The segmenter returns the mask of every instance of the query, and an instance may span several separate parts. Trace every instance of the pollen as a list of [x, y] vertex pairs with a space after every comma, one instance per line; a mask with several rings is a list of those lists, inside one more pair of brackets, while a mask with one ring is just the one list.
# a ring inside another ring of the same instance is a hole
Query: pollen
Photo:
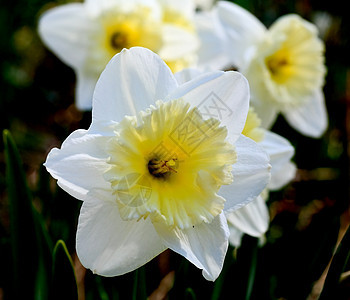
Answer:
[[180, 228], [189, 228], [203, 222], [209, 223], [223, 210], [225, 200], [216, 194], [220, 187], [233, 182], [232, 166], [236, 161], [236, 153], [234, 147], [226, 141], [227, 129], [221, 126], [219, 121], [215, 119], [204, 119], [197, 108], [191, 108], [189, 104], [181, 99], [176, 99], [168, 102], [159, 101], [147, 110], [134, 117], [128, 117], [122, 120], [115, 128], [116, 136], [111, 138], [108, 147], [110, 169], [104, 175], [105, 179], [110, 182], [121, 217], [125, 220], [145, 218], [150, 218], [154, 222], [161, 222], [169, 226], [174, 226]]

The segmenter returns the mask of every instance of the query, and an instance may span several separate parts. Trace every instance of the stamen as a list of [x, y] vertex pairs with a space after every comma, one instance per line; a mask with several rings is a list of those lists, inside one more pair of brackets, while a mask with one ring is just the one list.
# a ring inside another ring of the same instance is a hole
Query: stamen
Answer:
[[174, 158], [169, 160], [155, 159], [151, 159], [148, 164], [148, 169], [151, 175], [152, 175], [159, 178], [160, 177], [164, 177], [168, 176], [172, 173], [177, 173], [177, 170], [175, 169], [177, 160], [178, 159]]

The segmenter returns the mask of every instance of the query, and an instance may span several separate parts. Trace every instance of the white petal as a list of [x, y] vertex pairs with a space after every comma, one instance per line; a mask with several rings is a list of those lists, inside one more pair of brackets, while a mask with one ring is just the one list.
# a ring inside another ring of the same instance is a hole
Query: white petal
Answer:
[[102, 11], [110, 9], [117, 6], [122, 6], [122, 1], [118, 0], [85, 0], [85, 4], [87, 9], [92, 16], [95, 16], [101, 14]]
[[217, 10], [214, 9], [208, 12], [203, 12], [196, 14], [195, 19], [196, 26], [198, 35], [200, 40], [200, 46], [198, 52], [198, 65], [202, 67], [206, 67], [210, 68], [214, 70], [221, 70], [232, 65], [229, 43], [227, 36], [218, 18], [217, 14]]
[[234, 247], [238, 247], [241, 245], [241, 241], [244, 234], [244, 233], [229, 223], [228, 222], [229, 232], [230, 230], [229, 243]]
[[208, 280], [214, 281], [219, 275], [221, 271], [228, 246], [228, 239], [229, 233], [226, 219], [223, 213], [214, 218], [212, 223], [209, 224], [203, 223], [192, 228], [181, 230], [177, 228], [172, 229], [158, 223], [154, 225], [157, 231], [162, 238], [166, 246], [176, 252], [183, 256], [191, 262], [197, 267], [203, 270], [203, 276]]
[[87, 52], [92, 42], [91, 35], [96, 31], [96, 27], [87, 14], [84, 5], [80, 3], [74, 3], [56, 7], [47, 11], [40, 18], [38, 28], [40, 36], [45, 44], [64, 62], [76, 70], [83, 67], [87, 56]]
[[232, 175], [233, 173], [233, 184], [221, 186], [218, 194], [222, 196], [226, 199], [225, 206], [225, 211], [233, 211], [242, 207], [255, 199], [267, 185], [270, 179], [270, 169], [269, 158], [265, 151], [256, 143], [250, 139], [242, 135], [236, 142], [237, 162], [233, 166]]
[[277, 190], [284, 186], [295, 178], [296, 172], [297, 169], [295, 164], [291, 162], [288, 162], [285, 164], [280, 168], [273, 171], [272, 174], [270, 183], [268, 185], [268, 189], [271, 190]]
[[162, 59], [172, 61], [170, 60], [175, 60], [183, 57], [188, 54], [194, 53], [197, 49], [199, 45], [199, 41], [195, 35], [187, 30], [175, 26], [169, 25], [164, 25], [162, 29], [163, 29], [163, 46], [158, 53]]
[[240, 231], [254, 237], [259, 237], [264, 234], [267, 230], [270, 222], [269, 213], [268, 209], [264, 200], [259, 195], [255, 200], [251, 202], [247, 205], [235, 211], [226, 214], [227, 221], [234, 227]]
[[270, 131], [265, 131], [264, 138], [259, 144], [270, 156], [271, 162], [272, 167], [282, 164], [288, 161], [293, 157], [294, 153], [294, 148], [288, 140], [281, 136], [277, 134]]
[[79, 70], [77, 73], [76, 99], [75, 103], [77, 108], [82, 111], [84, 111], [91, 110], [92, 106], [92, 102], [93, 94], [98, 77], [94, 74], [88, 73], [89, 72], [84, 72]]
[[219, 1], [216, 8], [220, 20], [229, 38], [230, 44], [232, 62], [239, 67], [245, 67], [242, 65], [247, 49], [250, 47], [258, 44], [263, 37], [266, 31], [266, 27], [252, 14], [243, 8], [233, 3], [226, 1]]
[[304, 135], [316, 138], [320, 137], [324, 132], [327, 128], [328, 124], [328, 117], [325, 102], [324, 95], [322, 90], [318, 90], [303, 106], [300, 106], [283, 111], [285, 117], [292, 127], [293, 127]]
[[79, 218], [76, 243], [77, 253], [80, 260], [85, 267], [90, 269], [95, 273], [105, 276], [115, 276], [124, 274], [133, 270], [143, 265], [162, 252], [166, 249], [151, 223], [149, 218], [137, 220], [123, 221], [120, 217], [117, 204], [111, 201], [98, 199], [89, 198], [83, 204]]
[[259, 41], [263, 36], [266, 31], [266, 27], [252, 14], [248, 11], [242, 7], [238, 5], [231, 2], [225, 1], [219, 1], [217, 4], [218, 13], [223, 24], [231, 29], [234, 29], [241, 37], [244, 42], [247, 38], [251, 41]]
[[147, 108], [157, 100], [165, 98], [168, 93], [177, 87], [177, 83], [172, 73], [166, 64], [161, 60], [159, 56], [147, 49], [139, 47], [135, 47], [128, 50], [124, 50], [112, 58], [98, 80], [93, 98], [93, 120], [106, 120], [119, 121], [126, 115], [136, 115], [139, 111]]
[[263, 101], [255, 100], [252, 96], [251, 101], [251, 103], [254, 108], [255, 111], [261, 120], [261, 127], [268, 129], [270, 129], [274, 123], [277, 117], [279, 112], [273, 105], [269, 105], [267, 104]]
[[179, 85], [181, 85], [193, 79], [198, 76], [202, 75], [203, 73], [204, 72], [199, 69], [195, 68], [186, 68], [174, 74], [175, 77]]
[[238, 72], [222, 72], [218, 71], [204, 74], [180, 86], [172, 93], [167, 98], [168, 100], [182, 98], [193, 106], [197, 107], [204, 118], [215, 118], [220, 120], [222, 125], [226, 126], [228, 130], [228, 141], [232, 143], [238, 138], [244, 127], [249, 107], [249, 87], [246, 78]]
[[121, 0], [85, 0], [85, 4], [88, 11], [91, 16], [98, 16], [101, 12], [112, 9], [117, 9], [124, 12], [128, 12], [133, 11], [136, 7], [140, 5], [144, 7], [148, 7], [152, 9], [150, 11], [154, 17], [158, 19], [160, 16], [160, 12], [159, 5], [156, 0], [127, 0], [129, 1]]
[[107, 156], [104, 150], [109, 137], [103, 136], [100, 134], [91, 134], [85, 130], [76, 130], [62, 144], [61, 149], [55, 148], [50, 151], [44, 165], [53, 177], [58, 180], [58, 185], [67, 192], [80, 200], [84, 200], [90, 189], [110, 189], [110, 185], [103, 177], [103, 173], [109, 168], [106, 162]]
[[278, 189], [289, 182], [290, 180], [294, 178], [296, 169], [294, 164], [290, 162], [290, 161], [294, 154], [294, 149], [290, 142], [284, 138], [274, 133], [266, 131], [265, 134], [264, 140], [258, 143], [260, 144], [270, 157], [271, 171], [271, 180], [268, 186], [270, 190], [271, 189]]

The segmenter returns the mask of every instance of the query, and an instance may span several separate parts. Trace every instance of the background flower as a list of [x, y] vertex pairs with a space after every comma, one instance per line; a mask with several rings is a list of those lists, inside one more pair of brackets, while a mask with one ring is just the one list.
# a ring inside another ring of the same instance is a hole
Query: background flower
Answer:
[[44, 42], [61, 60], [74, 69], [77, 77], [76, 98], [76, 105], [81, 110], [91, 110], [92, 95], [97, 79], [111, 57], [125, 48], [136, 46], [142, 46], [159, 53], [174, 71], [194, 63], [196, 59], [196, 52], [198, 44], [193, 19], [194, 7], [192, 1], [183, 1], [179, 6], [174, 6], [171, 1], [157, 0], [152, 1], [140, 0], [129, 2], [117, 0], [107, 1], [90, 0], [83, 3], [71, 3], [50, 9], [44, 13], [40, 19], [38, 28], [40, 36]]
[[[197, 24], [202, 43], [200, 54], [203, 58], [199, 60], [206, 64], [205, 56], [212, 55], [219, 57], [211, 61], [212, 66], [231, 68], [235, 67], [247, 77], [251, 88], [251, 101], [262, 120], [264, 128], [270, 128], [273, 124], [280, 111], [295, 129], [308, 136], [317, 137], [324, 133], [328, 123], [328, 119], [322, 90], [325, 76], [324, 55], [324, 44], [318, 37], [317, 27], [296, 15], [286, 15], [276, 20], [268, 30], [256, 17], [237, 5], [226, 1], [220, 1], [210, 14], [204, 14], [199, 16]], [[213, 46], [212, 40], [216, 40], [214, 52]]]

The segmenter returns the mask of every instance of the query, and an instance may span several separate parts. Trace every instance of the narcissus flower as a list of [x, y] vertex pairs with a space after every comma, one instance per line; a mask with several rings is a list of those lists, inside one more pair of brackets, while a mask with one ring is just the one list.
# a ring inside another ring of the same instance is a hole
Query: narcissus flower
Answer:
[[[267, 153], [270, 157], [271, 171], [271, 180], [264, 191], [254, 200], [248, 204], [234, 211], [226, 213], [226, 216], [230, 231], [230, 235], [229, 240], [232, 245], [236, 247], [240, 245], [243, 234], [247, 234], [254, 237], [263, 238], [269, 226], [270, 220], [268, 209], [266, 202], [269, 191], [277, 190], [281, 188], [291, 181], [295, 176], [296, 169], [295, 165], [291, 160], [294, 154], [294, 149], [290, 142], [281, 136], [265, 129], [261, 128], [261, 121], [253, 107], [250, 107], [248, 113], [245, 125], [243, 129], [242, 134], [258, 143]], [[192, 69], [185, 69], [175, 74], [176, 79], [180, 83], [184, 83], [200, 75], [203, 71], [191, 68]]]
[[[222, 68], [230, 68], [234, 66], [245, 75], [249, 82], [251, 90], [251, 100], [265, 127], [268, 128], [273, 124], [278, 113], [281, 112], [292, 126], [303, 134], [312, 137], [319, 137], [325, 130], [328, 123], [324, 97], [322, 90], [326, 70], [324, 63], [324, 44], [318, 37], [318, 32], [315, 26], [297, 15], [287, 15], [280, 18], [268, 29], [256, 18], [247, 11], [235, 4], [225, 1], [219, 1], [212, 11], [198, 16], [198, 30], [202, 44], [199, 54], [201, 63], [209, 62], [211, 67]], [[215, 40], [215, 47], [212, 45]], [[212, 59], [208, 60], [209, 55]]]
[[203, 271], [204, 278], [214, 281], [221, 271], [228, 245], [229, 232], [225, 212], [237, 209], [247, 204], [258, 196], [270, 180], [270, 166], [268, 156], [257, 143], [241, 134], [248, 113], [249, 91], [247, 81], [241, 74], [234, 72], [215, 72], [206, 74], [179, 86], [171, 71], [159, 57], [148, 49], [135, 47], [124, 51], [114, 57], [102, 73], [94, 92], [91, 127], [87, 130], [77, 130], [66, 139], [60, 149], [55, 148], [49, 153], [45, 166], [52, 176], [58, 180], [58, 185], [73, 196], [84, 201], [80, 213], [76, 243], [77, 253], [83, 265], [98, 274], [106, 276], [120, 275], [138, 268], [168, 248], [182, 255]]
[[39, 34], [46, 45], [64, 62], [75, 70], [77, 78], [76, 99], [76, 105], [80, 110], [91, 110], [92, 96], [95, 85], [100, 74], [110, 59], [124, 48], [129, 48], [135, 46], [140, 46], [148, 48], [157, 53], [166, 61], [173, 71], [177, 71], [192, 64], [196, 61], [196, 54], [198, 43], [193, 21], [194, 5], [191, 1], [186, 0], [174, 2], [167, 0], [137, 0], [133, 1], [111, 0], [87, 0], [83, 3], [72, 3], [56, 7], [45, 12], [39, 21]]

